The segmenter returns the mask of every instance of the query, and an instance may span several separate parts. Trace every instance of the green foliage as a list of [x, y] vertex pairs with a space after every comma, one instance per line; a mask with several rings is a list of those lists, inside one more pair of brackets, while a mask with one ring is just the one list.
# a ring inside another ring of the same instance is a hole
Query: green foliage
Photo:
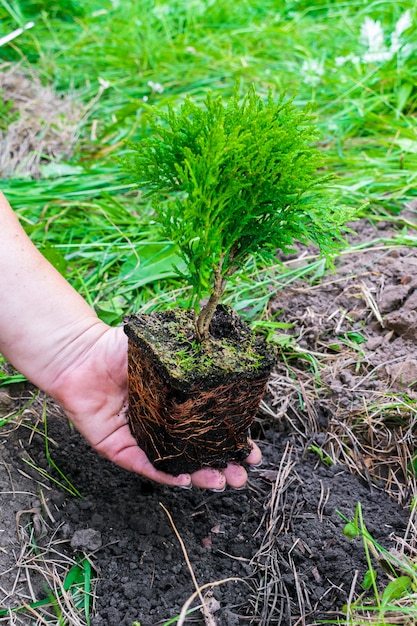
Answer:
[[[344, 607], [348, 620], [339, 623], [352, 625], [370, 623], [387, 626], [396, 621], [396, 616], [403, 614], [405, 623], [415, 623], [416, 615], [415, 595], [417, 580], [417, 571], [415, 561], [411, 557], [399, 552], [389, 551], [378, 543], [369, 532], [364, 522], [361, 504], [357, 503], [354, 518], [350, 520], [338, 511], [339, 516], [345, 521], [343, 532], [346, 537], [351, 540], [358, 538], [362, 539], [366, 560], [367, 568], [360, 586], [364, 590], [354, 602]], [[390, 581], [386, 583], [380, 575], [385, 574]], [[373, 565], [374, 560], [379, 568], [379, 574]], [[378, 578], [382, 579], [377, 586]]]
[[37, 16], [42, 12], [45, 12], [51, 18], [55, 17], [59, 19], [68, 20], [85, 15], [85, 4], [78, 0], [59, 0], [59, 2], [55, 0], [26, 0], [22, 5], [24, 6], [25, 14], [30, 17]]
[[52, 606], [59, 618], [59, 624], [64, 623], [59, 600], [62, 597], [66, 597], [84, 617], [87, 625], [91, 624], [91, 596], [92, 586], [91, 582], [94, 572], [88, 557], [79, 557], [66, 574], [61, 586], [57, 587], [57, 579], [54, 580], [54, 587], [46, 589], [46, 598], [29, 603], [25, 602], [21, 605], [6, 609], [0, 609], [0, 618], [10, 616], [11, 613], [20, 613], [28, 611], [34, 611], [42, 607]]
[[[237, 80], [295, 93], [299, 104], [314, 100], [329, 160], [328, 169], [337, 172], [346, 203], [367, 206], [364, 216], [392, 222], [398, 233], [392, 238], [376, 232], [367, 241], [350, 247], [350, 254], [363, 248], [389, 251], [393, 248], [415, 246], [415, 212], [402, 212], [416, 200], [417, 33], [415, 3], [410, 0], [339, 2], [335, 0], [256, 0], [240, 3], [227, 0], [121, 1], [92, 2], [41, 0], [0, 0], [2, 35], [33, 19], [37, 25], [0, 49], [0, 59], [14, 62], [24, 74], [40, 76], [45, 84], [68, 91], [88, 107], [73, 165], [83, 173], [51, 178], [1, 180], [1, 185], [34, 242], [40, 247], [51, 245], [67, 259], [66, 277], [110, 323], [121, 323], [122, 314], [129, 310], [151, 311], [184, 303], [188, 292], [173, 278], [172, 263], [179, 265], [175, 247], [155, 234], [155, 224], [149, 223], [147, 203], [139, 204], [108, 155], [127, 136], [139, 139], [143, 132], [143, 111], [149, 102], [164, 103], [176, 101], [188, 93], [201, 100], [208, 89], [230, 95]], [[261, 314], [272, 294], [288, 288], [297, 279], [311, 283], [324, 277], [324, 261], [313, 254], [278, 265], [266, 277], [261, 260], [251, 257], [228, 295], [228, 302], [246, 317]], [[361, 34], [366, 20], [381, 21], [384, 33], [384, 45], [388, 47], [398, 19], [409, 8], [414, 26], [401, 34], [401, 41], [413, 52], [408, 56], [403, 52], [384, 62], [365, 61], [364, 54], [368, 51]], [[394, 563], [398, 572], [406, 565], [405, 576], [394, 577], [384, 588], [383, 574], [378, 575], [383, 610], [394, 604], [384, 623], [399, 619], [400, 602], [392, 602], [417, 588], [415, 564]], [[316, 355], [306, 353], [277, 327], [273, 340], [288, 342], [284, 356], [288, 364], [303, 358], [317, 377], [320, 373]], [[0, 125], [3, 132], [14, 120], [12, 106], [0, 100]], [[402, 399], [386, 409], [414, 415], [413, 397], [407, 399], [406, 390]], [[346, 531], [357, 537], [362, 533], [357, 515]], [[0, 373], [0, 386], [17, 380], [8, 369]], [[416, 610], [406, 605], [403, 619], [417, 622]], [[346, 619], [346, 624], [372, 623], [361, 616]], [[28, 402], [6, 420], [14, 420], [29, 406]], [[163, 85], [163, 93], [152, 90], [149, 81]], [[415, 479], [417, 457], [408, 466]], [[83, 7], [84, 15], [73, 19], [77, 7]], [[388, 555], [377, 547], [384, 563]], [[362, 594], [348, 615], [360, 605]]]
[[323, 156], [314, 143], [319, 137], [308, 111], [299, 109], [282, 97], [276, 101], [271, 94], [264, 101], [252, 87], [241, 100], [237, 92], [227, 102], [209, 93], [200, 107], [189, 96], [177, 111], [171, 105], [166, 112], [154, 106], [150, 116], [151, 135], [133, 145], [133, 155], [123, 161], [140, 186], [153, 196], [161, 233], [176, 244], [188, 270], [184, 275], [193, 288], [195, 307], [200, 298], [214, 291], [216, 279], [226, 280], [231, 274], [240, 269], [251, 255], [260, 255], [265, 263], [273, 260], [277, 249], [288, 252], [295, 241], [316, 244], [323, 255], [329, 256], [339, 248], [341, 239], [340, 229], [350, 214], [348, 210], [338, 207], [323, 187], [328, 178], [317, 173], [323, 165]]

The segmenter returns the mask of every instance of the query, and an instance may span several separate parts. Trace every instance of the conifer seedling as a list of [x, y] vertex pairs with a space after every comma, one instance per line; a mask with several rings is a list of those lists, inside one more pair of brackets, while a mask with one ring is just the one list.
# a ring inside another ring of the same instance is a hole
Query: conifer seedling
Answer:
[[227, 281], [235, 273], [241, 271], [250, 257], [257, 256], [267, 265], [276, 261], [276, 251], [289, 251], [296, 241], [316, 244], [323, 255], [330, 257], [342, 241], [341, 230], [349, 212], [337, 207], [325, 190], [326, 177], [317, 172], [323, 165], [323, 156], [315, 145], [318, 136], [310, 112], [300, 110], [286, 99], [262, 98], [251, 87], [242, 99], [237, 92], [227, 101], [209, 94], [200, 106], [189, 97], [179, 108], [153, 109], [150, 120], [151, 134], [134, 146], [127, 163], [141, 189], [151, 196], [162, 235], [175, 243], [185, 266], [183, 277], [192, 288], [191, 308], [126, 316], [125, 331], [128, 336], [129, 422], [135, 438], [157, 468], [175, 474], [194, 471], [204, 466], [225, 467], [229, 461], [243, 462], [250, 452], [248, 430], [254, 419], [276, 357], [275, 352], [262, 336], [254, 334], [235, 312], [221, 304]]
[[[342, 239], [340, 230], [350, 215], [346, 208], [336, 206], [324, 187], [328, 178], [318, 173], [324, 162], [323, 155], [315, 145], [319, 135], [309, 111], [298, 109], [293, 103], [282, 98], [275, 100], [271, 93], [263, 100], [252, 86], [242, 99], [236, 90], [231, 100], [226, 101], [209, 93], [200, 107], [189, 96], [177, 110], [170, 106], [166, 112], [154, 107], [150, 119], [151, 135], [133, 146], [133, 154], [125, 162], [139, 186], [152, 196], [161, 234], [175, 243], [187, 269], [183, 277], [192, 286], [192, 306], [196, 312], [196, 331], [199, 342], [208, 338], [211, 320], [225, 289], [228, 277], [240, 270], [251, 255], [258, 255], [266, 265], [274, 261], [277, 250], [288, 252], [295, 241], [315, 244], [324, 256], [329, 257], [337, 250]], [[205, 298], [206, 304], [199, 306]]]

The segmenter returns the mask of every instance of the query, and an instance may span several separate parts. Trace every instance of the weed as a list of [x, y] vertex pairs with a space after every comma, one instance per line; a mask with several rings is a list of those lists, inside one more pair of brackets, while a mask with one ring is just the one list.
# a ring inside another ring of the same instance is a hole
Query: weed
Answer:
[[89, 626], [92, 606], [92, 580], [94, 576], [94, 570], [89, 559], [82, 556], [75, 559], [68, 557], [59, 550], [59, 542], [49, 541], [44, 545], [37, 539], [38, 535], [34, 525], [30, 523], [24, 527], [20, 526], [22, 548], [17, 567], [23, 570], [31, 585], [31, 577], [35, 580], [39, 580], [44, 588], [44, 599], [29, 602], [25, 601], [21, 604], [7, 609], [0, 609], [0, 618], [7, 617], [11, 618], [17, 614], [27, 614], [40, 620], [36, 623], [54, 623], [60, 626], [67, 624], [79, 626]]
[[[364, 522], [361, 504], [358, 502], [353, 520], [347, 518], [339, 512], [339, 514], [346, 523], [343, 532], [348, 539], [353, 540], [358, 537], [362, 539], [368, 569], [360, 583], [363, 591], [356, 600], [351, 599], [344, 609], [346, 614], [346, 620], [336, 622], [340, 624], [353, 625], [366, 624], [374, 624], [378, 626], [390, 626], [394, 624], [414, 624], [417, 618], [417, 569], [415, 548], [412, 541], [411, 545], [407, 544], [406, 549], [412, 553], [407, 556], [404, 549], [401, 553], [389, 551], [376, 542], [367, 529]], [[382, 573], [388, 581], [379, 582]], [[413, 507], [411, 520], [415, 519], [415, 507]], [[409, 533], [412, 527], [408, 529]]]
[[[29, 458], [23, 458], [23, 461], [30, 467], [39, 473], [41, 477], [45, 478], [61, 488], [71, 495], [80, 498], [82, 497], [79, 491], [67, 477], [52, 458], [50, 450], [50, 444], [48, 434], [47, 401], [45, 400], [43, 404], [42, 416], [43, 430], [42, 436], [43, 434], [45, 445], [45, 455], [48, 465], [60, 478], [55, 477], [46, 470], [38, 465]], [[41, 432], [34, 428], [33, 431]]]

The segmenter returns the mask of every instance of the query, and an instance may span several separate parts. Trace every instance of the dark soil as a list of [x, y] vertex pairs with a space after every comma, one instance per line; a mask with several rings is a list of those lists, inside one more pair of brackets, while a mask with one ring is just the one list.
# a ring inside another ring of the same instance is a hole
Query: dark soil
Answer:
[[[0, 431], [0, 564], [0, 606], [10, 606], [44, 596], [41, 572], [34, 569], [24, 538], [37, 526], [36, 543], [46, 563], [82, 553], [89, 554], [98, 576], [92, 626], [130, 626], [137, 620], [144, 626], [156, 626], [178, 614], [194, 589], [181, 546], [161, 504], [169, 511], [185, 545], [199, 585], [235, 576], [239, 580], [213, 586], [218, 626], [261, 625], [312, 626], [322, 619], [336, 620], [351, 593], [356, 598], [367, 566], [361, 539], [350, 541], [343, 535], [344, 522], [337, 511], [352, 519], [360, 501], [368, 531], [384, 546], [392, 550], [405, 531], [408, 519], [407, 505], [414, 494], [413, 481], [406, 477], [408, 456], [415, 450], [415, 384], [417, 380], [417, 359], [413, 321], [415, 316], [413, 279], [417, 256], [415, 249], [387, 243], [341, 257], [336, 274], [314, 285], [297, 283], [273, 297], [272, 308], [285, 311], [278, 319], [295, 324], [288, 334], [298, 337], [293, 352], [278, 364], [252, 431], [264, 454], [263, 467], [252, 469], [246, 490], [217, 493], [196, 490], [184, 491], [162, 487], [123, 471], [97, 456], [59, 414], [58, 408], [47, 402], [48, 431], [52, 459], [83, 495], [81, 499], [71, 496], [22, 461], [29, 455], [35, 464], [62, 481], [46, 461], [42, 422], [43, 397], [39, 396], [20, 416], [18, 428]], [[4, 415], [24, 403], [32, 391], [12, 388], [2, 398]], [[363, 223], [359, 240], [394, 236], [387, 223], [375, 228]], [[3, 624], [40, 624], [32, 613], [4, 618]], [[186, 623], [205, 623], [198, 610], [188, 617]], [[316, 354], [319, 371], [310, 364]], [[37, 424], [39, 435], [26, 425]], [[394, 397], [403, 401], [392, 408]], [[358, 344], [358, 333], [366, 340]]]

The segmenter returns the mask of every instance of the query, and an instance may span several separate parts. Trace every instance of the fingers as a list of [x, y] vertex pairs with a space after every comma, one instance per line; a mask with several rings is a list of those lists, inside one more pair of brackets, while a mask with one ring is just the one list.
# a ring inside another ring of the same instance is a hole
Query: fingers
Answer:
[[204, 468], [195, 472], [191, 476], [192, 485], [195, 487], [205, 489], [209, 489], [217, 491], [222, 491], [225, 489], [227, 480], [224, 471], [214, 468]]
[[231, 464], [223, 470], [212, 468], [204, 468], [191, 474], [182, 474], [178, 476], [171, 475], [158, 470], [152, 465], [142, 450], [135, 445], [130, 448], [126, 448], [117, 456], [110, 459], [125, 469], [132, 471], [158, 483], [170, 486], [175, 486], [187, 488], [192, 486], [203, 489], [208, 489], [216, 491], [223, 491], [227, 484], [236, 488], [240, 488], [246, 483], [247, 475], [245, 470], [240, 466]]
[[245, 460], [246, 463], [250, 465], [257, 466], [262, 462], [262, 453], [260, 449], [257, 445], [256, 443], [249, 439], [249, 443], [252, 445], [252, 449], [249, 455]]
[[103, 440], [96, 442], [89, 440], [92, 447], [100, 454], [125, 470], [139, 474], [158, 483], [170, 486], [191, 487], [191, 478], [189, 474], [185, 473], [178, 476], [174, 476], [158, 470], [152, 465], [145, 453], [137, 444], [131, 433], [126, 421], [118, 415], [118, 423], [114, 420], [113, 432], [105, 436]]
[[[217, 491], [223, 491], [227, 485], [235, 489], [242, 489], [246, 484], [248, 476], [246, 470], [240, 465], [236, 463], [229, 463], [226, 468], [222, 469], [209, 468], [205, 468], [193, 473], [191, 476], [192, 485], [199, 488], [209, 489]], [[260, 465], [262, 458], [262, 454], [260, 449], [252, 440], [248, 440], [252, 447], [250, 454], [244, 461], [249, 465]]]
[[[248, 477], [246, 470], [240, 465], [236, 463], [229, 463], [227, 467], [222, 470], [227, 485], [235, 489], [241, 489], [245, 487]], [[260, 449], [250, 438], [248, 441], [252, 447], [250, 454], [245, 460], [246, 464], [255, 466], [260, 464], [262, 460], [262, 454]]]
[[[191, 474], [182, 474], [178, 476], [171, 475], [156, 469], [151, 463], [142, 449], [138, 447], [126, 424], [98, 445], [94, 446], [98, 452], [126, 470], [142, 475], [147, 478], [161, 484], [186, 488], [193, 486], [202, 489], [208, 489], [221, 492], [228, 486], [235, 489], [242, 489], [246, 484], [248, 478], [246, 469], [237, 463], [229, 463], [225, 469], [209, 468], [203, 468]], [[260, 463], [262, 456], [260, 449], [254, 442], [250, 441], [252, 449], [245, 462], [250, 465], [256, 465]]]
[[246, 470], [242, 466], [235, 463], [229, 463], [227, 467], [223, 471], [227, 483], [231, 488], [238, 489], [242, 489], [246, 484], [248, 476]]
[[144, 452], [135, 444], [130, 447], [126, 447], [118, 454], [112, 456], [111, 460], [121, 467], [127, 470], [141, 475], [158, 483], [170, 486], [187, 487], [191, 487], [191, 478], [189, 474], [182, 474], [178, 476], [174, 476], [158, 470], [152, 465]]
[[227, 467], [221, 470], [214, 468], [204, 468], [191, 474], [182, 474], [178, 476], [174, 476], [157, 470], [150, 462], [143, 451], [135, 445], [122, 451], [119, 455], [113, 457], [111, 460], [125, 469], [142, 475], [149, 479], [161, 484], [186, 488], [193, 486], [202, 489], [207, 489], [220, 492], [228, 486], [235, 489], [240, 489], [244, 487], [247, 481], [247, 472], [241, 465], [234, 463], [229, 463]]

